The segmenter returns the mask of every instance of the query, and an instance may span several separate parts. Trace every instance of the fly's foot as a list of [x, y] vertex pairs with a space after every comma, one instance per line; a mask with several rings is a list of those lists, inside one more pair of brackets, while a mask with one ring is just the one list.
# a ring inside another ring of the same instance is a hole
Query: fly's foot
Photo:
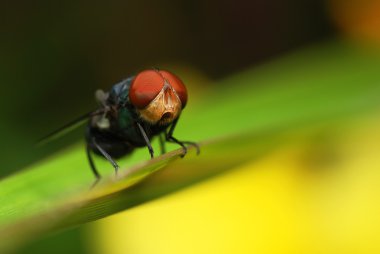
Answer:
[[193, 146], [196, 150], [196, 154], [199, 155], [200, 153], [200, 147], [197, 143], [189, 141], [183, 141], [182, 143], [187, 145], [189, 146]]
[[152, 160], [154, 157], [154, 152], [152, 148], [149, 148], [149, 152]]
[[167, 140], [170, 142], [176, 143], [177, 144], [181, 146], [183, 150], [183, 154], [181, 156], [182, 159], [187, 153], [188, 149], [186, 146], [186, 145], [195, 147], [196, 151], [196, 154], [199, 155], [200, 153], [200, 148], [198, 144], [194, 142], [186, 141], [180, 141], [173, 137], [169, 137]]
[[173, 137], [167, 137], [167, 141], [174, 143], [175, 143], [181, 146], [183, 150], [183, 154], [179, 156], [182, 158], [187, 154], [187, 148], [184, 143], [180, 141]]
[[96, 177], [95, 181], [93, 182], [90, 188], [91, 191], [93, 188], [95, 188], [95, 186], [99, 183], [101, 178], [100, 177]]
[[119, 176], [118, 175], [119, 167], [116, 163], [116, 166], [114, 166], [115, 173], [115, 177]]
[[181, 146], [183, 150], [183, 154], [180, 155], [181, 158], [184, 158], [187, 153], [188, 149], [187, 148], [184, 144], [181, 144]]

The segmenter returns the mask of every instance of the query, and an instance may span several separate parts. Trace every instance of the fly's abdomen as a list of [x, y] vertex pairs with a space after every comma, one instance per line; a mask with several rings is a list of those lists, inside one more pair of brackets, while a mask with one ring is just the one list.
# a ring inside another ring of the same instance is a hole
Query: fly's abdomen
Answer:
[[106, 131], [102, 131], [94, 127], [88, 126], [86, 132], [86, 139], [87, 143], [92, 151], [97, 154], [101, 155], [100, 151], [96, 148], [95, 141], [97, 145], [98, 145], [113, 158], [119, 158], [124, 156], [132, 152], [135, 146], [130, 143], [129, 142], [119, 138]]

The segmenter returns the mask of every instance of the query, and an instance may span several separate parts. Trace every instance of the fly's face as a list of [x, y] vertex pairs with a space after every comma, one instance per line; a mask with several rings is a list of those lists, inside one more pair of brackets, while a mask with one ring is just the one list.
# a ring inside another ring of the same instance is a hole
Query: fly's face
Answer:
[[178, 117], [182, 109], [182, 104], [180, 99], [175, 91], [169, 84], [165, 82], [164, 86], [155, 98], [144, 108], [139, 110], [141, 117], [147, 121], [152, 123], [167, 124], [171, 122]]
[[152, 124], [157, 124], [161, 125], [168, 124], [177, 118], [186, 104], [187, 100], [187, 91], [182, 81], [173, 74], [167, 71], [159, 70], [146, 70], [138, 74], [132, 82], [129, 93], [130, 102], [136, 107], [142, 119]]

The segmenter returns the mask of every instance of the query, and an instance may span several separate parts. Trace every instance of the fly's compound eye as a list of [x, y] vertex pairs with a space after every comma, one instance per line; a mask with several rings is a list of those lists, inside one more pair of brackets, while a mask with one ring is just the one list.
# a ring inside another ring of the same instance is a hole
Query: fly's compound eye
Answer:
[[160, 70], [159, 73], [169, 82], [172, 87], [176, 92], [181, 101], [182, 107], [183, 108], [184, 108], [187, 102], [187, 99], [188, 97], [186, 88], [184, 84], [177, 76], [170, 72], [164, 70]]
[[132, 82], [129, 93], [129, 97], [132, 104], [138, 108], [143, 108], [147, 106], [160, 92], [164, 85], [164, 81], [161, 75], [157, 71], [153, 70], [146, 70], [138, 73]]

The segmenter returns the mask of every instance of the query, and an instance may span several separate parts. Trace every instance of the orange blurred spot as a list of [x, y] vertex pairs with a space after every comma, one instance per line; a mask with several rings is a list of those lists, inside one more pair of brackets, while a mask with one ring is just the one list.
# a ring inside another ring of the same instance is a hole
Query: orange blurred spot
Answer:
[[364, 1], [360, 0], [349, 1], [335, 0], [330, 0], [329, 5], [333, 20], [337, 26], [343, 33], [352, 38], [359, 41], [366, 42], [370, 42], [374, 43], [380, 47], [380, 0], [368, 0]]

